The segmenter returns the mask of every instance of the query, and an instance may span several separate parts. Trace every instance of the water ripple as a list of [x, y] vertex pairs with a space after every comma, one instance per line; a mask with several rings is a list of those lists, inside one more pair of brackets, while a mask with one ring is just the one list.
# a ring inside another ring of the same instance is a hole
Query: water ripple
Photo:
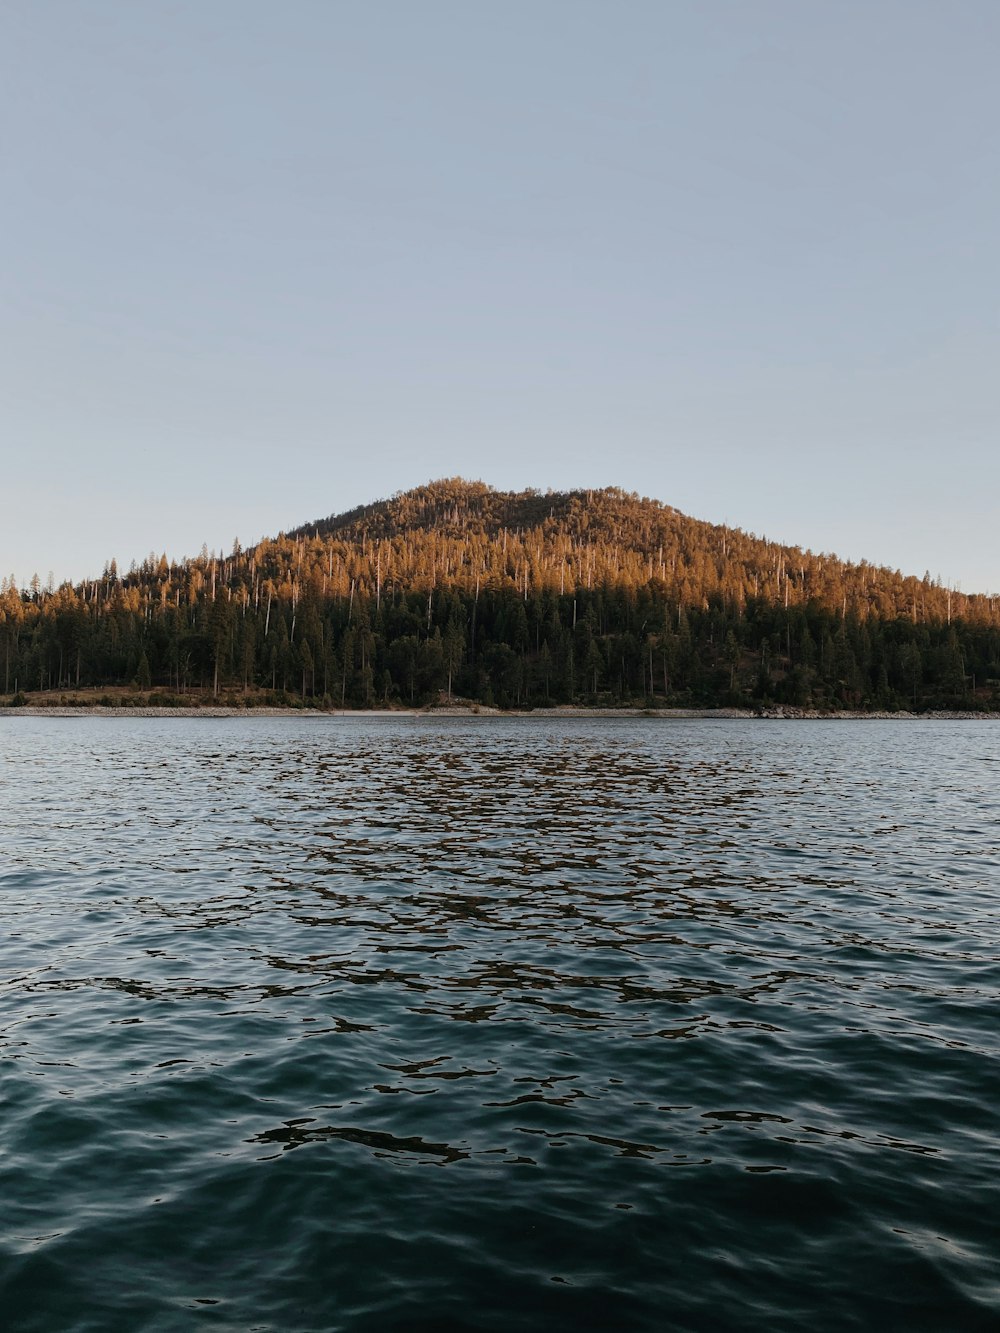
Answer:
[[0, 764], [2, 1079], [0, 1294], [12, 1329], [760, 1329], [993, 1329], [1000, 1314], [992, 1225], [1000, 1195], [995, 1116], [1000, 1048], [995, 1016], [1000, 974], [994, 730], [986, 723], [820, 723], [778, 727], [742, 722], [276, 719], [250, 721], [83, 719], [70, 731], [38, 718], [5, 720]]

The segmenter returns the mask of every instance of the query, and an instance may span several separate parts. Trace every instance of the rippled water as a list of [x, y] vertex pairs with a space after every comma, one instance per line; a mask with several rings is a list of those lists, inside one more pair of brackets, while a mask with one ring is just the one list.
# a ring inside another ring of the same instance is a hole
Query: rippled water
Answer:
[[998, 1109], [1000, 726], [981, 723], [286, 718], [245, 720], [13, 719], [0, 723], [0, 1094], [0, 1324], [16, 1330], [995, 1329], [1000, 1318]]

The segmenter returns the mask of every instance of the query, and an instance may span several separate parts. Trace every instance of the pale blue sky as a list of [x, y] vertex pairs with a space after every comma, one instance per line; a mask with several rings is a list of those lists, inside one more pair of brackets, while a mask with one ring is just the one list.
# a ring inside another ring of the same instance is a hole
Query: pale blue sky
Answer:
[[79, 577], [162, 550], [174, 557], [254, 539], [439, 476], [465, 474], [505, 488], [619, 485], [773, 538], [939, 576], [968, 590], [1000, 590], [1000, 240], [1000, 6], [993, 0], [502, 0], [5, 0], [0, 8], [0, 228], [0, 575]]

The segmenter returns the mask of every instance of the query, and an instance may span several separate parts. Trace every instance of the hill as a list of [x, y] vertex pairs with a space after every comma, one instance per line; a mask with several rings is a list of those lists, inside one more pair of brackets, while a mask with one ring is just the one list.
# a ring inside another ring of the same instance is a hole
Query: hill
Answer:
[[419, 703], [444, 692], [502, 706], [576, 702], [614, 706], [624, 703], [879, 708], [1000, 706], [1000, 606], [991, 597], [959, 594], [934, 582], [865, 563], [851, 563], [685, 516], [667, 505], [613, 488], [561, 493], [505, 492], [454, 477], [338, 515], [323, 518], [247, 548], [172, 563], [152, 556], [122, 577], [112, 563], [98, 579], [54, 590], [0, 592], [0, 646], [4, 692], [124, 684], [183, 695], [193, 689], [321, 704]]
[[[379, 502], [293, 529], [287, 537], [300, 543], [320, 541], [339, 556], [361, 549], [363, 559], [376, 543], [404, 585], [429, 577], [465, 587], [479, 573], [482, 581], [523, 587], [526, 571], [529, 591], [558, 584], [561, 593], [581, 587], [659, 585], [686, 607], [703, 607], [715, 596], [744, 602], [753, 599], [790, 606], [819, 602], [829, 608], [882, 619], [909, 616], [917, 622], [963, 618], [995, 623], [1000, 617], [995, 598], [953, 592], [925, 576], [921, 579], [864, 562], [854, 564], [688, 517], [668, 505], [613, 488], [555, 493], [496, 491], [482, 483], [457, 478], [438, 481]], [[428, 571], [413, 557], [435, 550], [440, 559]]]

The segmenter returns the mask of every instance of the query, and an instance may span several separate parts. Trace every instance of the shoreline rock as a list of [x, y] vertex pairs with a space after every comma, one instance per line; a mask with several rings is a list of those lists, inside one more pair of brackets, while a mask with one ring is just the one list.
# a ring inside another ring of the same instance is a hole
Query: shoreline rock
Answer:
[[624, 719], [794, 721], [904, 721], [943, 720], [1000, 721], [1000, 713], [937, 710], [923, 713], [841, 710], [830, 712], [790, 707], [779, 707], [758, 711], [734, 708], [698, 709], [662, 708], [588, 708], [558, 707], [527, 710], [504, 710], [483, 705], [448, 705], [419, 709], [304, 709], [268, 707], [238, 708], [223, 706], [184, 707], [125, 707], [52, 705], [48, 706], [27, 705], [19, 707], [0, 706], [0, 717], [65, 718], [81, 717], [124, 718], [224, 718], [283, 717], [321, 719], [409, 719], [413, 720], [482, 718], [487, 719]]

